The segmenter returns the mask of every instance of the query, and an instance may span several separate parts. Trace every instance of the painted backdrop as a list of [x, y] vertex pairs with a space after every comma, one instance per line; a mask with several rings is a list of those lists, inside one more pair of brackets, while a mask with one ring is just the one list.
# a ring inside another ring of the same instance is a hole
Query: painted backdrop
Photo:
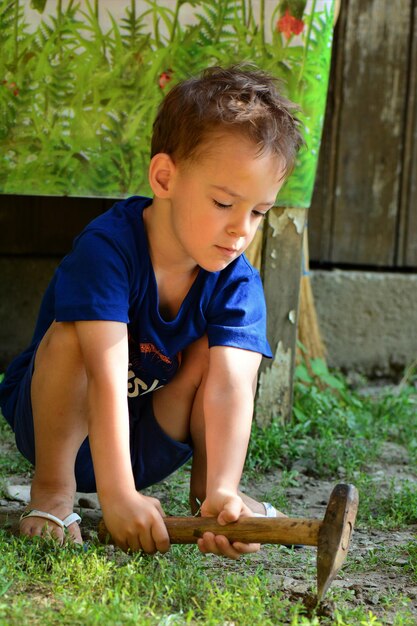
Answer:
[[300, 155], [296, 169], [278, 198], [278, 205], [307, 207], [311, 200], [321, 135], [327, 89], [333, 27], [332, 0], [119, 0], [43, 0], [21, 1], [0, 0], [0, 194], [96, 196], [119, 197], [134, 194], [148, 194], [147, 172], [152, 121], [161, 98], [178, 81], [214, 64], [226, 65], [240, 61], [250, 61], [282, 78], [286, 94], [301, 105], [307, 146]]

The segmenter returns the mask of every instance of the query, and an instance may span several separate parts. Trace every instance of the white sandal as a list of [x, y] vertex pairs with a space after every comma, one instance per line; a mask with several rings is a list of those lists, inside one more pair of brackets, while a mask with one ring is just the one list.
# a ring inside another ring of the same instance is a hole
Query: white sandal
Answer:
[[271, 518], [282, 517], [278, 513], [274, 506], [267, 502], [262, 502], [262, 506], [263, 505], [265, 509], [265, 513], [264, 514], [258, 513], [252, 513], [253, 518], [254, 517], [262, 517]]
[[33, 509], [25, 512], [20, 516], [20, 521], [30, 517], [36, 517], [45, 519], [53, 522], [57, 525], [64, 530], [70, 526], [74, 522], [81, 523], [81, 518], [78, 514], [74, 512], [70, 514], [62, 520], [54, 515], [49, 513]]
[[274, 506], [267, 502], [262, 502], [263, 505], [265, 509], [265, 517], [270, 518], [275, 518], [279, 516], [277, 511]]

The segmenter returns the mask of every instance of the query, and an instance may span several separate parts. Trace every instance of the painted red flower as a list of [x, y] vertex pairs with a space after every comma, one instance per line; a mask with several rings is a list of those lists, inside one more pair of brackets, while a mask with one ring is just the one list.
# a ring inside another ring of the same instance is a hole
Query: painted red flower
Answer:
[[18, 96], [19, 94], [19, 89], [16, 84], [17, 83], [13, 82], [9, 84], [8, 87], [12, 92], [14, 96]]
[[158, 83], [160, 88], [164, 89], [167, 84], [172, 80], [173, 70], [171, 69], [167, 69], [167, 70], [161, 73], [159, 77]]
[[277, 31], [282, 33], [288, 41], [292, 35], [300, 35], [304, 28], [304, 22], [291, 14], [288, 8], [287, 8], [284, 15], [278, 20], [276, 25]]
[[3, 80], [1, 84], [3, 84], [8, 90], [12, 92], [14, 96], [18, 96], [19, 94], [19, 89], [14, 81], [9, 83], [7, 82], [9, 81]]

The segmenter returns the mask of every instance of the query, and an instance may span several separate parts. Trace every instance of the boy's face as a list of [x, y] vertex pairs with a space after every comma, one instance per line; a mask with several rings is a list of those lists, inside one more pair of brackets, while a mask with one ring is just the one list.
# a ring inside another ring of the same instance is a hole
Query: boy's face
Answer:
[[274, 205], [276, 196], [283, 183], [282, 177], [284, 164], [277, 156], [269, 154], [258, 156], [256, 146], [247, 139], [235, 134], [224, 134], [212, 138], [195, 162], [177, 165], [171, 184], [171, 226], [173, 237], [180, 250], [197, 264], [208, 271], [219, 271], [223, 269], [246, 250], [268, 210]]

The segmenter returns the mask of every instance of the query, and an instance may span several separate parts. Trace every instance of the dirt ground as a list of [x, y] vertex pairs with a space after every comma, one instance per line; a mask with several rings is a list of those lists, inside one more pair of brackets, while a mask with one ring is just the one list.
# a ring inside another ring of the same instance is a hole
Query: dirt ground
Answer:
[[[355, 529], [346, 563], [331, 588], [341, 588], [348, 591], [343, 600], [352, 608], [359, 605], [375, 614], [385, 624], [392, 624], [397, 610], [405, 604], [409, 612], [417, 618], [417, 588], [406, 568], [407, 563], [406, 554], [401, 552], [404, 545], [417, 539], [417, 526], [408, 526], [406, 530], [368, 530], [359, 524]], [[273, 570], [274, 584], [290, 598], [297, 599], [302, 598], [307, 606], [313, 590], [316, 548], [307, 548], [297, 551], [291, 565], [291, 554], [281, 562], [270, 556], [277, 546], [268, 546], [252, 558], [253, 567], [262, 565]], [[299, 464], [294, 468], [298, 471], [297, 484], [285, 490], [292, 517], [323, 518], [328, 499], [334, 484], [308, 476], [308, 469]], [[404, 479], [417, 479], [408, 466], [406, 451], [398, 445], [386, 443], [378, 463], [369, 468], [369, 473], [382, 489], [393, 479], [400, 481]], [[8, 497], [0, 500], [0, 526], [6, 525], [14, 532], [17, 527], [17, 521], [27, 499], [29, 490], [28, 479], [21, 476], [11, 476], [8, 482]], [[96, 495], [77, 494], [77, 503], [82, 508], [84, 533], [87, 539], [101, 516]], [[245, 490], [263, 500], [270, 499], [280, 480], [280, 473], [260, 476], [258, 480], [247, 485]], [[335, 603], [331, 598], [323, 604], [323, 615], [331, 616]], [[160, 496], [163, 502], [167, 496], [166, 485], [161, 491], [153, 490], [153, 495]]]

